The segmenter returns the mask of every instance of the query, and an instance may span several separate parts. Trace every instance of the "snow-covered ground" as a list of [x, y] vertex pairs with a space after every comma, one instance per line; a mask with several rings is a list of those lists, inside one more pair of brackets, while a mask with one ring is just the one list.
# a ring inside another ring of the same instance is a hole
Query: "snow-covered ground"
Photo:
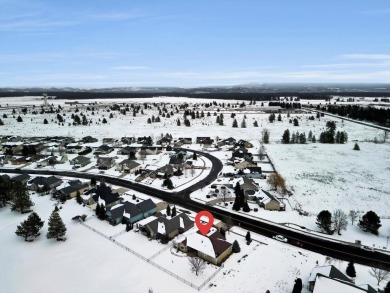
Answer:
[[[262, 128], [270, 129], [270, 144], [266, 145], [267, 152], [278, 172], [284, 176], [288, 187], [294, 194], [288, 199], [287, 212], [251, 211], [250, 215], [284, 224], [293, 223], [309, 230], [318, 230], [315, 224], [315, 216], [322, 209], [358, 210], [363, 213], [371, 209], [383, 218], [379, 238], [363, 232], [355, 224], [349, 226], [342, 236], [335, 235], [331, 237], [351, 242], [359, 238], [366, 246], [385, 247], [390, 232], [389, 208], [390, 204], [390, 148], [389, 141], [383, 144], [368, 142], [383, 135], [384, 131], [326, 116], [312, 121], [307, 119], [313, 114], [291, 114], [290, 119], [283, 113], [282, 121], [268, 122], [269, 114], [262, 113], [258, 103], [253, 109], [224, 109], [218, 106], [204, 109], [205, 118], [191, 120], [191, 127], [177, 126], [178, 117], [183, 123], [183, 111], [170, 118], [160, 117], [162, 122], [147, 125], [147, 119], [158, 114], [157, 108], [144, 109], [145, 114], [134, 117], [129, 113], [125, 116], [115, 112], [108, 113], [103, 108], [96, 110], [94, 115], [80, 108], [93, 122], [90, 126], [69, 126], [70, 116], [74, 111], [66, 111], [64, 126], [55, 125], [56, 114], [20, 114], [24, 121], [18, 124], [10, 109], [0, 109], [0, 116], [6, 125], [0, 127], [0, 135], [42, 136], [53, 135], [73, 136], [79, 138], [90, 135], [99, 139], [98, 146], [104, 137], [135, 137], [149, 135], [156, 139], [169, 132], [174, 138], [185, 137], [209, 136], [214, 139], [232, 137], [251, 141], [254, 145], [251, 153], [257, 154]], [[121, 248], [105, 238], [70, 220], [75, 215], [86, 212], [91, 218], [85, 223], [109, 237], [114, 236], [118, 241], [147, 257], [160, 249], [162, 245], [134, 232], [124, 233], [122, 225], [114, 227], [105, 222], [96, 220], [88, 209], [71, 201], [66, 203], [60, 213], [68, 228], [68, 241], [59, 243], [45, 239], [47, 224], [43, 229], [41, 237], [32, 243], [26, 243], [15, 235], [16, 226], [28, 216], [10, 212], [8, 208], [0, 209], [0, 272], [0, 283], [4, 292], [72, 292], [76, 291], [145, 292], [151, 287], [156, 292], [194, 292], [195, 290]], [[325, 257], [282, 244], [258, 235], [251, 235], [266, 245], [254, 242], [247, 247], [242, 236], [230, 233], [227, 240], [238, 239], [243, 252], [230, 256], [223, 270], [211, 281], [212, 287], [206, 286], [203, 290], [215, 292], [251, 292], [255, 291], [291, 292], [295, 277], [301, 277], [305, 283], [310, 272], [318, 259], [320, 265], [325, 263]], [[347, 131], [350, 141], [344, 145], [306, 144], [282, 145], [280, 141], [284, 130], [307, 132], [312, 131], [317, 138], [328, 120], [337, 121], [337, 130]], [[189, 265], [184, 261], [176, 261], [176, 257], [167, 249], [158, 259], [160, 265], [169, 270], [175, 268], [184, 277], [200, 285], [210, 271], [198, 279], [189, 273]], [[196, 99], [162, 97], [150, 99], [99, 100], [99, 104], [156, 102], [161, 103], [209, 103], [213, 101]], [[54, 206], [48, 197], [34, 197], [35, 210], [46, 222]], [[29, 97], [1, 99], [0, 105], [40, 105], [42, 101]], [[357, 275], [356, 283], [377, 284], [368, 274], [368, 268], [356, 265]], [[174, 185], [184, 188], [192, 182], [192, 173], [173, 179]], [[246, 114], [246, 128], [232, 128], [232, 112], [237, 112], [236, 117], [239, 127]], [[230, 152], [219, 151], [210, 153], [225, 162], [230, 156]], [[207, 187], [191, 195], [201, 201], [206, 201]], [[77, 171], [98, 172], [93, 163]], [[224, 115], [224, 126], [217, 125], [215, 113]], [[297, 206], [309, 212], [309, 216], [300, 216], [295, 210]], [[55, 106], [67, 107], [62, 100], [49, 100]], [[161, 188], [160, 179], [145, 183]], [[336, 261], [335, 265], [345, 272], [346, 263]], [[260, 163], [264, 171], [271, 171], [270, 163]], [[71, 169], [69, 162], [55, 167], [66, 170]], [[112, 176], [120, 176], [119, 172], [112, 169], [105, 173]], [[300, 125], [295, 127], [288, 121], [297, 117]], [[359, 143], [361, 151], [352, 151], [355, 140]], [[243, 235], [247, 232], [235, 227], [234, 231]], [[106, 125], [98, 121], [104, 117], [109, 121]], [[196, 180], [203, 178], [208, 171], [204, 170]], [[135, 180], [134, 175], [125, 175], [125, 179]], [[190, 148], [201, 149], [200, 145], [189, 145]], [[218, 101], [217, 103], [233, 103], [237, 101]], [[259, 127], [253, 127], [254, 120], [258, 122]], [[257, 205], [251, 202], [250, 206], [253, 210]], [[45, 118], [50, 122], [46, 125], [42, 123]], [[82, 100], [83, 104], [96, 102]], [[114, 113], [114, 118], [108, 119], [110, 113]], [[207, 167], [211, 164], [203, 158]], [[264, 181], [259, 184], [266, 189]], [[5, 112], [9, 118], [2, 118]], [[372, 103], [368, 100], [361, 103]]]
[[[146, 292], [150, 287], [155, 292], [195, 292], [198, 291], [117, 245], [112, 241], [71, 220], [73, 216], [87, 213], [88, 217], [85, 223], [107, 236], [112, 236], [118, 242], [148, 258], [156, 252], [162, 251], [152, 261], [198, 286], [217, 269], [211, 265], [198, 277], [191, 273], [188, 262], [184, 256], [167, 246], [161, 244], [133, 231], [123, 233], [124, 225], [114, 227], [93, 217], [93, 213], [88, 208], [77, 204], [73, 199], [60, 206], [60, 214], [67, 227], [67, 239], [64, 243], [46, 239], [47, 221], [56, 203], [47, 196], [32, 195], [32, 200], [36, 203], [33, 209], [46, 222], [39, 238], [30, 243], [15, 235], [16, 226], [28, 216], [19, 213], [11, 212], [9, 207], [0, 209], [0, 260], [0, 273], [1, 292]], [[344, 272], [348, 263], [330, 259], [253, 233], [250, 246], [245, 243], [245, 231], [235, 226], [227, 235], [227, 240], [231, 242], [238, 240], [242, 252], [230, 256], [223, 268], [202, 290], [209, 292], [264, 292], [268, 289], [272, 292], [291, 292], [295, 278], [300, 277], [306, 285], [311, 270], [318, 264], [323, 265], [331, 263]], [[375, 279], [368, 274], [369, 267], [355, 265], [357, 273], [356, 284], [368, 283], [375, 285]], [[309, 292], [304, 288], [303, 293]]]

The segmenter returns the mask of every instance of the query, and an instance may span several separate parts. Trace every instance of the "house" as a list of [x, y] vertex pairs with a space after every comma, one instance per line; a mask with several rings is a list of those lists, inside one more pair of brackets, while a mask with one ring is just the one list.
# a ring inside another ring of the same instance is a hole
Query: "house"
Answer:
[[197, 137], [196, 139], [196, 143], [199, 144], [203, 144], [210, 145], [215, 141], [209, 137]]
[[173, 155], [170, 157], [169, 164], [170, 165], [176, 168], [182, 167], [182, 165], [184, 161], [182, 156], [177, 155]]
[[169, 137], [165, 136], [158, 140], [156, 142], [157, 145], [166, 146], [171, 144], [172, 139]]
[[186, 253], [194, 255], [194, 254], [203, 259], [215, 265], [220, 265], [232, 252], [232, 244], [226, 241], [225, 237], [214, 228], [213, 227], [207, 235], [203, 235], [198, 232], [187, 236], [184, 240], [180, 239], [177, 241], [176, 246], [178, 249]]
[[232, 138], [234, 137], [230, 137], [228, 138], [218, 142], [218, 146], [229, 145], [231, 146], [236, 144], [236, 139]]
[[146, 218], [156, 213], [157, 211], [157, 207], [155, 203], [150, 199], [147, 199], [137, 204], [137, 206], [141, 211], [143, 213], [143, 217]]
[[147, 218], [146, 221], [140, 222], [139, 225], [141, 233], [153, 239], [161, 239], [167, 241], [174, 238], [179, 234], [186, 232], [194, 226], [194, 221], [188, 218], [188, 214], [182, 213], [171, 218], [168, 218], [164, 215], [155, 216]]
[[135, 158], [136, 153], [139, 151], [140, 147], [133, 147], [127, 146], [122, 148], [116, 153], [119, 155], [127, 155], [127, 156]]
[[118, 193], [114, 193], [111, 188], [104, 183], [101, 183], [100, 185], [86, 192], [88, 193], [85, 194], [89, 195], [89, 199], [86, 200], [86, 204], [87, 204], [93, 209], [95, 209], [97, 204], [102, 204], [108, 209], [120, 203], [122, 199], [123, 198], [120, 198]]
[[234, 166], [235, 168], [240, 170], [243, 169], [250, 167], [257, 167], [257, 164], [250, 161], [244, 160], [240, 162], [235, 164]]
[[259, 189], [259, 188], [255, 182], [251, 179], [247, 178], [243, 178], [243, 182], [240, 186], [242, 190], [243, 190], [246, 197], [254, 195]]
[[331, 292], [354, 293], [365, 293], [378, 292], [370, 286], [366, 289], [359, 286], [355, 285], [351, 282], [345, 281], [340, 279], [328, 277], [321, 274], [317, 274], [315, 281], [315, 285], [313, 289], [309, 290], [315, 293], [326, 293]]
[[246, 148], [239, 148], [232, 152], [232, 159], [235, 158], [241, 158], [245, 160], [252, 161], [253, 159], [253, 157], [251, 153], [250, 154]]
[[155, 173], [157, 176], [158, 177], [162, 178], [163, 177], [168, 177], [166, 178], [173, 176], [174, 172], [174, 169], [172, 165], [167, 164], [167, 165], [164, 166], [158, 169]]
[[262, 190], [261, 193], [261, 195], [257, 197], [257, 203], [258, 203], [260, 207], [264, 208], [266, 210], [272, 210], [281, 211], [285, 211], [285, 207], [284, 203], [283, 203], [271, 194], [269, 192]]
[[115, 159], [112, 157], [98, 157], [97, 161], [98, 169], [103, 170], [107, 170], [111, 168], [115, 165]]
[[121, 140], [122, 143], [125, 144], [131, 144], [135, 142], [135, 140], [136, 142], [135, 137], [122, 137]]
[[120, 223], [125, 222], [131, 224], [132, 224], [141, 220], [144, 218], [143, 215], [142, 211], [139, 209], [137, 205], [127, 201], [113, 206], [107, 210], [106, 215], [108, 220], [112, 225], [116, 225]]
[[70, 154], [74, 154], [87, 153], [91, 151], [91, 149], [92, 148], [81, 145], [75, 145], [71, 144], [73, 145], [67, 145], [66, 148], [66, 153]]
[[21, 175], [17, 175], [11, 178], [11, 182], [21, 182], [23, 184], [27, 184], [28, 180], [29, 182], [30, 176], [27, 174], [19, 174]]
[[139, 137], [137, 138], [137, 142], [138, 144], [147, 145], [151, 146], [153, 143], [153, 141], [151, 137], [149, 136], [150, 137], [143, 136], [145, 137]]
[[239, 140], [238, 142], [235, 143], [236, 148], [237, 147], [251, 148], [254, 146], [251, 143], [245, 140], [241, 140], [243, 139]]
[[28, 182], [28, 189], [35, 191], [42, 192], [49, 191], [56, 188], [57, 187], [62, 184], [63, 181], [61, 179], [54, 176], [46, 177], [39, 176], [32, 179]]
[[83, 167], [91, 163], [91, 159], [87, 157], [83, 156], [78, 156], [71, 160], [69, 160], [70, 165], [74, 165], [76, 167]]
[[239, 170], [239, 171], [234, 173], [234, 176], [237, 178], [243, 177], [247, 178], [256, 179], [265, 179], [265, 175], [262, 174], [262, 171], [261, 167], [247, 167], [247, 168]]
[[111, 147], [107, 145], [102, 145], [95, 149], [95, 150], [94, 154], [96, 155], [107, 154], [111, 153], [114, 149]]
[[58, 163], [57, 157], [55, 156], [51, 156], [46, 158], [40, 159], [40, 160], [36, 162], [36, 166], [39, 167], [45, 167], [50, 165], [54, 165]]
[[103, 141], [103, 145], [111, 144], [115, 143], [115, 139], [113, 138], [103, 138], [102, 143]]
[[[332, 265], [327, 265], [329, 266], [318, 266], [313, 269], [310, 274], [308, 282], [309, 284], [309, 291], [313, 292], [315, 285], [317, 277], [317, 275], [321, 275], [332, 279], [336, 279], [347, 282], [351, 282], [351, 280], [341, 272], [338, 269]], [[344, 291], [339, 291], [342, 292]]]
[[65, 187], [57, 191], [54, 196], [63, 200], [71, 199], [72, 198], [76, 197], [79, 192], [80, 195], [86, 191], [89, 187], [88, 183], [82, 183], [80, 184], [76, 184]]
[[141, 165], [135, 161], [134, 160], [126, 159], [116, 165], [116, 170], [121, 172], [130, 173], [134, 173], [138, 170], [139, 170]]
[[155, 155], [161, 153], [164, 149], [163, 147], [149, 146], [144, 146], [140, 148], [140, 154], [143, 155]]
[[174, 141], [174, 146], [176, 147], [180, 147], [186, 144], [192, 144], [192, 138], [179, 138], [178, 140]]
[[80, 140], [84, 143], [93, 143], [98, 141], [98, 139], [94, 138], [91, 136], [87, 136], [85, 137], [84, 137]]

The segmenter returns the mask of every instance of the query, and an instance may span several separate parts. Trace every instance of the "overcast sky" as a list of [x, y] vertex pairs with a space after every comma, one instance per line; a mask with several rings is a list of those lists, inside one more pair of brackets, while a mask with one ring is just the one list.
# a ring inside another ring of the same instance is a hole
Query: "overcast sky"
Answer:
[[251, 1], [185, 0], [176, 1], [162, 0], [153, 1], [143, 0], [108, 1], [94, 0], [0, 0], [0, 87], [13, 86], [64, 86], [87, 87], [158, 86], [181, 86], [228, 85], [249, 83], [286, 82], [345, 82], [390, 83], [390, 1], [342, 0]]

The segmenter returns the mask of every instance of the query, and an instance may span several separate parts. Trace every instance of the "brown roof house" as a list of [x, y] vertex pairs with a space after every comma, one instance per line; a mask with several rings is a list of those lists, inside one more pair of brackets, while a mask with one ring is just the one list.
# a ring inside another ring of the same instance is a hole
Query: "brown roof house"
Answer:
[[209, 233], [204, 236], [199, 232], [189, 235], [184, 239], [179, 239], [175, 244], [178, 249], [190, 255], [196, 255], [201, 258], [215, 265], [220, 265], [232, 252], [232, 244], [226, 241], [225, 237], [214, 228], [212, 228]]
[[140, 164], [133, 160], [127, 159], [124, 160], [116, 165], [116, 170], [122, 172], [129, 173], [133, 173], [140, 169]]

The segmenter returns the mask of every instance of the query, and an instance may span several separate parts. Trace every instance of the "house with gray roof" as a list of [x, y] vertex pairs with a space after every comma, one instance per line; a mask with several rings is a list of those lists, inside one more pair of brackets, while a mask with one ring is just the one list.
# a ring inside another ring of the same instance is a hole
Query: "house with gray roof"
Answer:
[[147, 199], [137, 204], [137, 206], [141, 211], [143, 213], [143, 217], [146, 218], [156, 213], [157, 211], [157, 207], [155, 203], [150, 199]]
[[87, 157], [83, 156], [78, 156], [71, 160], [69, 160], [70, 165], [73, 165], [77, 167], [83, 167], [91, 163], [91, 159]]
[[116, 225], [121, 223], [124, 222], [130, 224], [132, 224], [139, 221], [143, 219], [143, 214], [136, 204], [127, 201], [116, 205], [107, 210], [106, 215], [108, 220], [112, 225]]
[[62, 184], [63, 181], [61, 179], [54, 176], [46, 177], [39, 176], [30, 180], [27, 185], [29, 190], [37, 191], [40, 192], [44, 192], [49, 191], [56, 188], [57, 187]]
[[257, 196], [257, 203], [258, 203], [260, 207], [264, 208], [266, 210], [285, 211], [285, 204], [283, 203], [269, 192], [264, 190], [261, 190], [261, 192], [259, 196]]
[[116, 170], [121, 172], [128, 173], [133, 173], [140, 169], [140, 164], [133, 160], [127, 159], [124, 160], [116, 165]]

